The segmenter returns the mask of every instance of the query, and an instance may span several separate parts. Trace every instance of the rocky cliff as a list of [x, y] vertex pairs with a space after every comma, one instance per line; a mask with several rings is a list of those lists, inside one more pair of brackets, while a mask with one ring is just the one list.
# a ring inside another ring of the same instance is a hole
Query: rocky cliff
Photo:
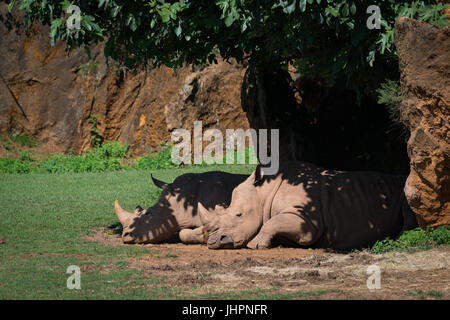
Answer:
[[411, 207], [418, 216], [419, 224], [423, 227], [430, 224], [437, 226], [450, 224], [450, 26], [440, 29], [423, 22], [406, 18], [400, 18], [395, 24], [395, 40], [400, 62], [402, 94], [401, 117], [411, 134], [407, 144], [410, 161], [410, 172], [405, 189], [406, 196]]
[[240, 91], [245, 68], [237, 64], [221, 61], [217, 64], [194, 70], [190, 65], [174, 71], [166, 67], [150, 68], [132, 73], [111, 62], [107, 65], [102, 53], [102, 44], [92, 47], [92, 61], [88, 58], [83, 48], [67, 53], [63, 42], [50, 47], [48, 26], [36, 25], [27, 32], [20, 15], [8, 13], [6, 4], [2, 3], [0, 7], [0, 119], [0, 135], [17, 131], [26, 133], [42, 143], [44, 148], [53, 152], [82, 151], [90, 148], [92, 122], [89, 118], [98, 117], [95, 130], [106, 140], [116, 140], [129, 144], [134, 155], [142, 154], [170, 139], [170, 131], [176, 128], [192, 129], [194, 120], [202, 120], [204, 128], [249, 128], [248, 121], [240, 106]]

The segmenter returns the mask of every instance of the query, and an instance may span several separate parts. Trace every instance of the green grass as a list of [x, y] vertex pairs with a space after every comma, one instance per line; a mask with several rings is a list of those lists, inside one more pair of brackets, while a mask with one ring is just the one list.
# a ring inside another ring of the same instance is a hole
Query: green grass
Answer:
[[269, 289], [260, 289], [248, 290], [233, 292], [219, 292], [203, 294], [195, 297], [188, 297], [190, 298], [203, 299], [212, 300], [210, 299], [227, 300], [237, 300], [241, 299], [258, 300], [276, 300], [299, 299], [315, 299], [319, 298], [324, 295], [334, 293], [340, 293], [341, 291], [336, 289], [330, 290], [312, 290], [308, 291], [300, 290], [294, 292], [286, 293], [277, 293], [278, 288], [274, 287]]
[[[113, 209], [114, 200], [118, 198], [125, 209], [132, 210], [137, 204], [147, 208], [159, 198], [160, 190], [151, 183], [149, 171], [128, 170], [97, 173], [35, 174], [0, 174], [0, 238], [5, 238], [5, 243], [0, 245], [0, 299], [147, 299], [151, 298], [166, 299], [182, 297], [180, 290], [164, 286], [164, 279], [154, 278], [146, 276], [140, 270], [129, 267], [127, 259], [144, 255], [157, 256], [161, 254], [156, 247], [151, 249], [138, 246], [107, 246], [83, 238], [99, 228], [117, 224]], [[172, 181], [177, 176], [187, 172], [197, 172], [217, 170], [239, 173], [250, 173], [255, 166], [244, 165], [242, 166], [214, 166], [152, 171], [156, 178], [166, 181]], [[66, 288], [66, 281], [70, 274], [66, 274], [67, 266], [78, 265], [82, 269], [81, 282], [81, 290], [70, 290]]]
[[450, 226], [443, 226], [433, 229], [430, 228], [425, 231], [419, 228], [418, 228], [404, 232], [398, 239], [394, 240], [389, 238], [375, 243], [371, 249], [372, 252], [377, 254], [394, 251], [408, 251], [427, 250], [442, 245], [450, 245]]
[[424, 299], [427, 297], [429, 297], [437, 299], [441, 299], [443, 294], [441, 293], [443, 292], [435, 291], [428, 291], [424, 292], [423, 290], [416, 290], [408, 292], [408, 295], [415, 297], [417, 297], [420, 299]]

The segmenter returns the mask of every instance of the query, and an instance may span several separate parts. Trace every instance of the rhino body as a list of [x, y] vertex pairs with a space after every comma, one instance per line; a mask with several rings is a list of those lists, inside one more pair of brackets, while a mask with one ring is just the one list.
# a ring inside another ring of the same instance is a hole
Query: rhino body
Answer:
[[207, 234], [197, 213], [197, 204], [201, 201], [208, 209], [213, 209], [217, 206], [226, 206], [230, 204], [232, 190], [246, 179], [249, 175], [233, 174], [216, 171], [201, 173], [187, 173], [178, 177], [170, 184], [152, 178], [155, 185], [162, 189], [161, 197], [156, 204], [145, 210], [138, 205], [133, 213], [128, 212], [121, 208], [117, 200], [114, 207], [117, 217], [123, 226], [122, 239], [124, 243], [158, 243], [168, 239], [180, 231], [179, 236], [182, 243], [206, 243]]
[[278, 174], [271, 176], [264, 176], [262, 167], [258, 166], [251, 176], [233, 191], [231, 205], [220, 214], [212, 210], [208, 210], [199, 204], [200, 216], [209, 234], [208, 247], [212, 249], [248, 247], [254, 249], [269, 248], [275, 240], [286, 241], [301, 246], [316, 248], [331, 248], [337, 250], [346, 250], [367, 247], [379, 240], [396, 236], [404, 230], [415, 228], [417, 224], [416, 218], [406, 201], [403, 190], [406, 177], [372, 172], [342, 172], [324, 169], [309, 163], [301, 162], [289, 162], [281, 165]]

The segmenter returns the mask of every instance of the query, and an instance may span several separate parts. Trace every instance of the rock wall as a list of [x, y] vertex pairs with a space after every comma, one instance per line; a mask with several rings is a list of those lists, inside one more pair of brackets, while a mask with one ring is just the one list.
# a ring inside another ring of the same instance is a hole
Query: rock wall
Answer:
[[402, 94], [401, 114], [402, 120], [409, 129], [411, 134], [407, 145], [411, 168], [405, 188], [405, 193], [411, 208], [417, 213], [419, 224], [423, 227], [430, 225], [437, 226], [450, 224], [450, 26], [440, 29], [426, 23], [406, 18], [400, 18], [395, 25], [395, 40], [400, 62]]
[[103, 56], [103, 44], [91, 48], [93, 62], [89, 60], [83, 48], [66, 53], [64, 43], [58, 43], [53, 47], [49, 46], [49, 26], [35, 25], [28, 33], [23, 23], [23, 17], [17, 14], [8, 14], [6, 3], [0, 3], [0, 102], [0, 134], [24, 132], [41, 142], [43, 148], [51, 152], [84, 151], [91, 146], [90, 116], [98, 115], [97, 129], [105, 140], [116, 140], [130, 144], [133, 155], [140, 155], [170, 139], [170, 131], [176, 128], [192, 129], [194, 120], [202, 120], [204, 128], [248, 128], [249, 124], [240, 104], [240, 91], [245, 68], [239, 65], [222, 61], [215, 65], [195, 70], [190, 65], [174, 71], [166, 67], [142, 69], [135, 74], [127, 72], [111, 62], [107, 65]]

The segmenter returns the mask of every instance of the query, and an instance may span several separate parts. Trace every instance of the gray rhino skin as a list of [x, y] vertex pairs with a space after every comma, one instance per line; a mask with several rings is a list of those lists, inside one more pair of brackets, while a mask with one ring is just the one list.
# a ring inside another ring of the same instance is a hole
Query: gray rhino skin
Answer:
[[170, 184], [152, 178], [155, 185], [162, 189], [159, 202], [144, 211], [139, 205], [133, 213], [128, 212], [121, 208], [116, 199], [114, 207], [116, 215], [123, 227], [122, 239], [125, 244], [145, 243], [159, 243], [172, 237], [176, 232], [180, 231], [179, 236], [181, 241], [186, 244], [199, 243], [206, 243], [207, 234], [197, 213], [197, 203], [202, 202], [207, 208], [214, 209], [218, 206], [226, 206], [230, 203], [232, 190], [246, 179], [249, 175], [234, 174], [215, 171], [202, 173], [187, 173], [178, 177]]
[[406, 177], [370, 172], [342, 172], [324, 169], [305, 162], [290, 162], [282, 164], [277, 175], [263, 177], [263, 167], [258, 166], [251, 176], [234, 189], [230, 206], [226, 209], [208, 210], [199, 203], [199, 215], [209, 234], [207, 244], [210, 249], [248, 247], [252, 249], [269, 248], [275, 239], [304, 247], [321, 248], [330, 248], [343, 251], [367, 247], [379, 240], [399, 235], [402, 231], [417, 227], [416, 217], [406, 202], [403, 190]]

